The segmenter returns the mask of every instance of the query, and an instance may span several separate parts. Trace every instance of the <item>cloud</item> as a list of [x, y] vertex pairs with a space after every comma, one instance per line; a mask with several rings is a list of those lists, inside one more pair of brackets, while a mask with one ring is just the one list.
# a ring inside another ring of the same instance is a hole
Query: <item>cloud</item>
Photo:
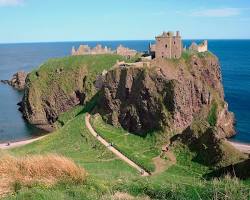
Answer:
[[238, 8], [221, 8], [217, 9], [207, 9], [195, 11], [194, 10], [191, 14], [191, 16], [200, 17], [227, 17], [236, 16], [241, 14], [242, 9]]
[[0, 7], [11, 6], [17, 6], [22, 4], [23, 2], [23, 0], [0, 0]]

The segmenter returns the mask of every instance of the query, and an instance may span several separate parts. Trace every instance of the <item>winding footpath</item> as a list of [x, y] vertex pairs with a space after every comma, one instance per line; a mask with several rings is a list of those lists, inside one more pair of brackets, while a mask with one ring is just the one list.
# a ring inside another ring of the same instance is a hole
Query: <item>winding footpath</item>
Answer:
[[144, 169], [139, 166], [134, 162], [124, 155], [119, 151], [117, 149], [110, 145], [110, 143], [106, 141], [106, 140], [96, 133], [96, 132], [92, 127], [90, 121], [91, 116], [88, 112], [85, 117], [85, 122], [86, 126], [91, 134], [99, 141], [105, 146], [113, 153], [117, 156], [122, 160], [138, 171], [139, 171], [142, 176], [150, 176], [150, 174], [149, 173], [144, 170], [146, 169]]

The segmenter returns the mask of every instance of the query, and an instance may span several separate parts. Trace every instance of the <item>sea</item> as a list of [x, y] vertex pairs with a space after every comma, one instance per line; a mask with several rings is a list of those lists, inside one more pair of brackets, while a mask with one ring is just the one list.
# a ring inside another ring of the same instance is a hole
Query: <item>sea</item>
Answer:
[[[230, 111], [234, 112], [236, 119], [236, 128], [237, 134], [231, 139], [238, 142], [250, 143], [250, 40], [209, 40], [209, 50], [215, 54], [219, 58], [221, 66], [226, 101], [228, 102]], [[38, 67], [48, 59], [69, 56], [73, 45], [78, 48], [80, 44], [87, 44], [92, 47], [93, 47], [97, 44], [105, 45], [113, 49], [114, 49], [120, 44], [139, 51], [145, 51], [148, 49], [149, 43], [154, 41], [146, 40], [142, 40], [138, 41], [109, 41], [75, 42], [36, 43], [0, 44], [0, 80], [10, 79], [15, 72], [20, 71], [24, 71], [29, 72]], [[7, 85], [0, 83], [0, 143], [10, 141], [16, 141], [28, 139], [43, 134], [43, 131], [40, 130], [29, 124], [23, 119], [21, 114], [18, 110], [17, 103], [21, 101], [23, 94], [22, 92], [18, 91]], [[190, 40], [184, 40], [184, 45], [189, 46], [192, 41]], [[196, 40], [196, 42], [201, 42], [200, 40]]]

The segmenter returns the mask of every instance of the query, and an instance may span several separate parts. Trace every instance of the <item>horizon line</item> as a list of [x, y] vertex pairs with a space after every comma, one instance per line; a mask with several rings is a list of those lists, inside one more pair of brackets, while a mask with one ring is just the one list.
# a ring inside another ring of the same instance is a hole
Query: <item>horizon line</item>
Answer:
[[[135, 41], [154, 41], [154, 39], [122, 39], [120, 40], [74, 40], [68, 40], [62, 41], [64, 40], [58, 41], [28, 41], [20, 42], [0, 42], [0, 45], [9, 44], [31, 44], [48, 43], [65, 43], [82, 42], [118, 42]], [[191, 38], [193, 39], [187, 38], [182, 38], [182, 40], [216, 40], [250, 40], [250, 38], [226, 38], [222, 39], [218, 38], [196, 38], [198, 39]]]

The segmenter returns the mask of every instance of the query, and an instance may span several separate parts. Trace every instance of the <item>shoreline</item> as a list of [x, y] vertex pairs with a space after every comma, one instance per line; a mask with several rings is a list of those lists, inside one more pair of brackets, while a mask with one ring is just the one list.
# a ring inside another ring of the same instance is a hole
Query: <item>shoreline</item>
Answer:
[[0, 148], [1, 150], [5, 150], [14, 148], [24, 146], [28, 144], [33, 143], [33, 142], [38, 141], [48, 136], [49, 135], [41, 135], [43, 136], [39, 136], [34, 138], [27, 139], [11, 142], [11, 141], [9, 142], [7, 141], [3, 143], [0, 143]]
[[230, 144], [240, 151], [244, 153], [250, 154], [250, 144], [245, 143], [241, 142], [231, 141], [232, 140], [227, 140]]
[[[5, 150], [14, 148], [24, 146], [28, 144], [32, 143], [36, 141], [38, 141], [48, 136], [48, 134], [40, 136], [33, 138], [28, 139], [13, 141], [8, 141], [1, 143], [0, 144], [0, 150]], [[250, 144], [248, 143], [240, 142], [229, 140], [227, 140], [230, 144], [240, 151], [247, 154], [250, 154]]]

